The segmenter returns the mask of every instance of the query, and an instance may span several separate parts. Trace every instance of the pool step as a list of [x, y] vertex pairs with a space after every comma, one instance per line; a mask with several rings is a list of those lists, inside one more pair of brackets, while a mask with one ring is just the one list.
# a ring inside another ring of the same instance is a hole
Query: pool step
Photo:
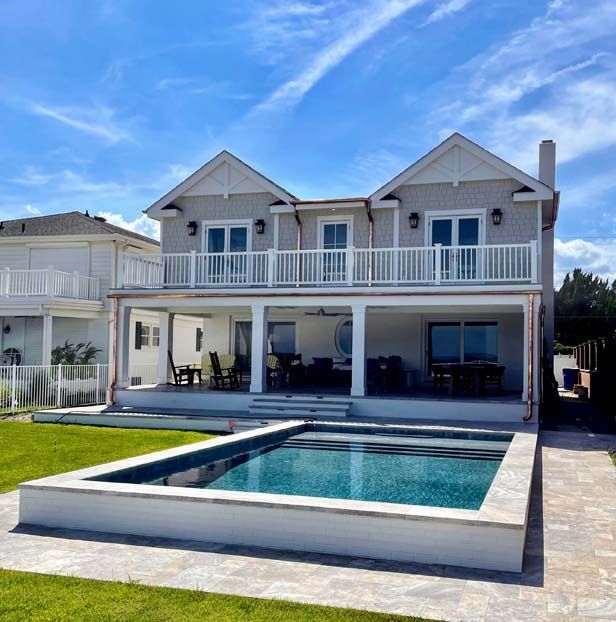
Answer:
[[338, 400], [315, 396], [281, 395], [255, 398], [249, 405], [249, 413], [258, 417], [269, 416], [273, 417], [282, 416], [304, 418], [343, 418], [348, 416], [352, 404], [351, 400]]

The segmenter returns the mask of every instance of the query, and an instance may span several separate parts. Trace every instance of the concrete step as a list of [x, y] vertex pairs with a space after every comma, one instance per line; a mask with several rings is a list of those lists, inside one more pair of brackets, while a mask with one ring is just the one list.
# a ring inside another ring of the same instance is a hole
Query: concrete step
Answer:
[[340, 400], [323, 398], [316, 396], [289, 396], [280, 395], [268, 397], [258, 397], [253, 399], [248, 408], [249, 414], [257, 416], [269, 416], [274, 417], [289, 416], [315, 418], [315, 417], [342, 418], [348, 416], [352, 404], [351, 400], [342, 399]]

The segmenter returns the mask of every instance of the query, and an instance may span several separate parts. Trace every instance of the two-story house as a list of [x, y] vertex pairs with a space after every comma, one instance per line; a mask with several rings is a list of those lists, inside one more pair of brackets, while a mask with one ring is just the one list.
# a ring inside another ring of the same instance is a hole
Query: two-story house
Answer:
[[[161, 253], [122, 254], [118, 287], [112, 289], [117, 325], [112, 399], [118, 404], [206, 408], [212, 410], [310, 414], [326, 403], [352, 405], [352, 413], [389, 416], [513, 420], [532, 416], [539, 399], [542, 342], [552, 343], [553, 229], [559, 201], [555, 186], [555, 145], [551, 140], [540, 143], [538, 177], [529, 175], [456, 133], [368, 197], [302, 200], [224, 150], [146, 210], [147, 215], [161, 222]], [[160, 334], [158, 381], [161, 386], [170, 378], [166, 351], [174, 343], [173, 316], [181, 313], [203, 318], [204, 350], [235, 356], [245, 384], [231, 391], [210, 391], [203, 385], [175, 391], [154, 387], [136, 390], [130, 387], [130, 316], [147, 309], [159, 314]]]
[[[112, 303], [106, 294], [117, 287], [117, 264], [121, 253], [156, 253], [160, 250], [158, 241], [114, 225], [97, 216], [91, 217], [76, 211], [67, 213], [0, 222], [0, 365], [48, 365], [52, 361], [52, 349], [67, 342], [74, 344], [91, 342], [100, 351], [93, 362], [106, 363], [110, 360], [113, 331]], [[134, 315], [131, 330], [131, 377], [134, 381], [152, 377], [152, 361], [158, 359], [158, 314], [146, 310]], [[178, 341], [177, 359], [187, 363], [199, 362], [201, 355], [195, 351], [195, 330], [201, 327], [201, 320], [180, 317], [176, 320], [177, 330], [186, 332], [184, 339]]]

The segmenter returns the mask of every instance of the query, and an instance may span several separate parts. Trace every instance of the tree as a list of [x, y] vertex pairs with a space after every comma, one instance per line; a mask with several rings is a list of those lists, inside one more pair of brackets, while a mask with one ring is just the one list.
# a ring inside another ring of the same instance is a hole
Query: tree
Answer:
[[602, 279], [590, 272], [586, 273], [580, 268], [575, 268], [572, 274], [567, 273], [560, 289], [555, 291], [555, 336], [558, 343], [567, 346], [575, 346], [585, 341], [613, 334], [616, 329], [616, 279], [611, 285], [607, 279]]

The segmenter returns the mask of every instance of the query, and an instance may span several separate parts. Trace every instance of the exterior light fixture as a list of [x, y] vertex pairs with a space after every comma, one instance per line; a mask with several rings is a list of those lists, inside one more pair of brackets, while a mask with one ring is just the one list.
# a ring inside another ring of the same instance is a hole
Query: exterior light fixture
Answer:
[[3, 331], [4, 334], [9, 334], [11, 332], [11, 328], [8, 324], [4, 326]]
[[502, 220], [502, 211], [498, 208], [494, 208], [491, 213], [492, 217], [492, 221], [494, 225], [500, 225]]
[[264, 232], [265, 225], [265, 221], [262, 219], [257, 219], [255, 222], [255, 230], [257, 234], [263, 234]]
[[189, 221], [187, 225], [188, 233], [189, 236], [194, 236], [196, 235], [197, 227], [197, 222], [195, 221]]
[[409, 214], [409, 220], [410, 228], [415, 229], [418, 227], [419, 218], [419, 214], [415, 212]]

